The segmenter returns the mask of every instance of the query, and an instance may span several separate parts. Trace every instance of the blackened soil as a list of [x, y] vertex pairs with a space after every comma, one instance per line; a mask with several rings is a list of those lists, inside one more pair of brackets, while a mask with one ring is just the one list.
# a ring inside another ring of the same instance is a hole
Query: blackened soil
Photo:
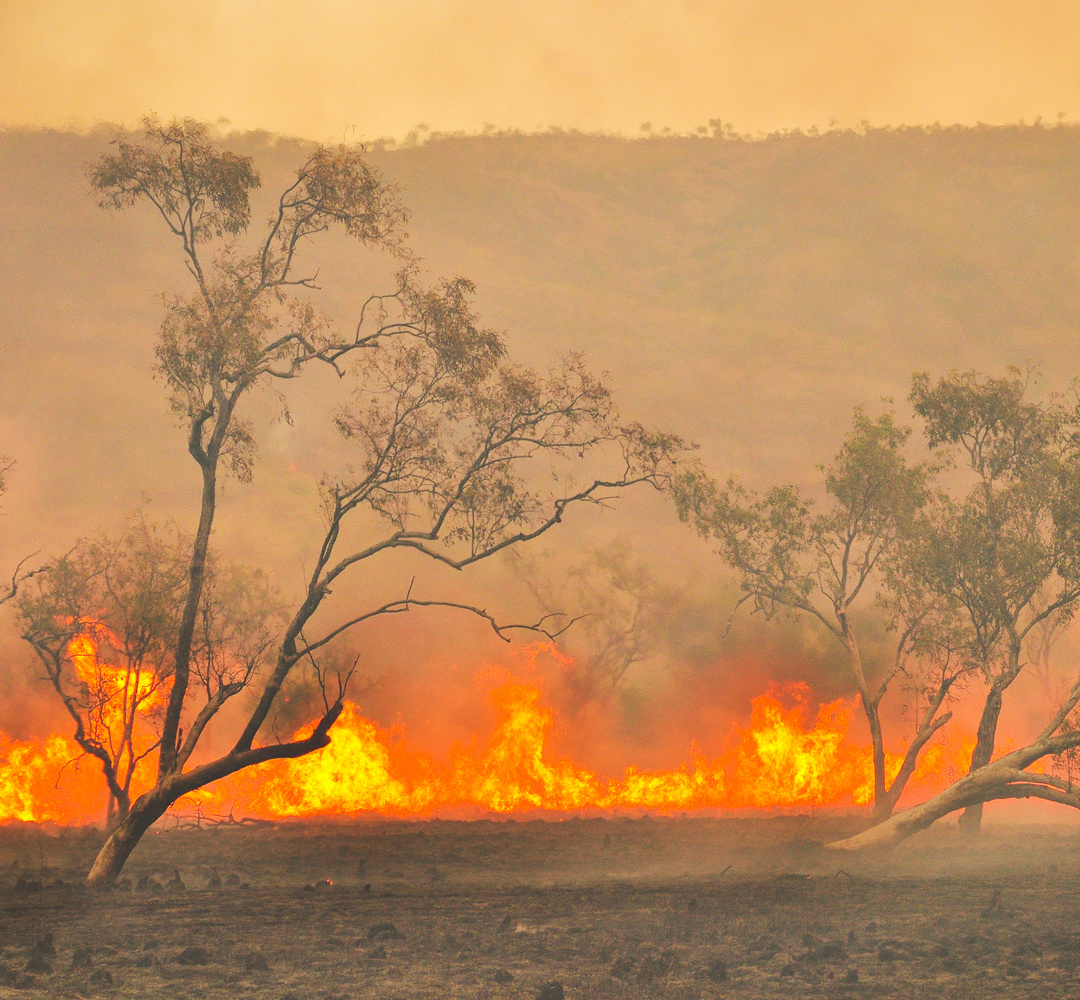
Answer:
[[843, 832], [850, 822], [793, 817], [775, 820], [658, 819], [497, 822], [360, 823], [151, 833], [131, 859], [123, 881], [111, 892], [88, 892], [81, 883], [101, 834], [25, 827], [0, 830], [0, 996], [343, 998], [710, 998], [1060, 998], [1080, 996], [1080, 831], [1064, 827], [990, 827], [976, 845], [962, 843], [952, 827], [932, 832], [888, 857], [852, 858], [825, 851], [818, 844]]

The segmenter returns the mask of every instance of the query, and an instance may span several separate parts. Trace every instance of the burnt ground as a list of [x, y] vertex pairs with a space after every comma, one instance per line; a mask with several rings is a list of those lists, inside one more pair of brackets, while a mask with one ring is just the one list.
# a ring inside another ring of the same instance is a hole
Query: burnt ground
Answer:
[[101, 835], [93, 831], [0, 829], [0, 996], [253, 997], [286, 1000], [345, 998], [681, 998], [1080, 997], [1080, 830], [1061, 827], [989, 827], [976, 847], [960, 843], [952, 826], [933, 831], [887, 857], [853, 858], [826, 852], [814, 842], [842, 831], [845, 821], [799, 818], [756, 820], [689, 819], [363, 823], [160, 832], [149, 835], [129, 862], [124, 883], [109, 893], [90, 893], [80, 884]]

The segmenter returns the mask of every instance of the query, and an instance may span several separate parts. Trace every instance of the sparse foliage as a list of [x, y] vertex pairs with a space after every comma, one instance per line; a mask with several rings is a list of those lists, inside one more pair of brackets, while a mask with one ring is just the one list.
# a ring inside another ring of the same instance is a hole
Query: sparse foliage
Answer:
[[[759, 496], [732, 479], [723, 489], [699, 469], [682, 476], [675, 495], [679, 514], [703, 536], [718, 542], [718, 553], [739, 575], [745, 602], [768, 619], [782, 611], [800, 612], [819, 622], [842, 647], [871, 732], [875, 780], [875, 815], [888, 815], [912, 770], [907, 763], [889, 786], [879, 706], [891, 682], [905, 667], [926, 622], [916, 616], [905, 622], [893, 664], [866, 665], [855, 616], [859, 606], [873, 603], [875, 580], [883, 580], [886, 562], [895, 560], [902, 542], [909, 537], [929, 496], [931, 466], [909, 463], [903, 453], [911, 431], [898, 425], [888, 412], [874, 420], [858, 409], [851, 430], [832, 464], [822, 469], [826, 502], [818, 505], [792, 486], [777, 486]], [[924, 724], [927, 740], [942, 723], [937, 716], [940, 700]]]
[[[198, 525], [186, 552], [176, 620], [168, 625], [168, 682], [156, 747], [157, 781], [129, 805], [97, 858], [89, 881], [113, 880], [142, 834], [177, 798], [223, 776], [267, 760], [300, 756], [325, 746], [342, 706], [353, 667], [334, 671], [332, 642], [363, 621], [430, 605], [460, 608], [483, 617], [503, 638], [507, 629], [483, 608], [402, 593], [342, 621], [325, 621], [324, 600], [345, 574], [394, 549], [405, 549], [458, 569], [546, 533], [576, 505], [602, 505], [633, 484], [669, 487], [682, 445], [678, 438], [622, 421], [603, 382], [574, 354], [543, 374], [509, 363], [503, 336], [480, 325], [471, 305], [472, 284], [461, 278], [425, 288], [406, 249], [403, 211], [395, 190], [368, 165], [360, 148], [318, 147], [280, 197], [261, 235], [252, 233], [250, 199], [260, 180], [250, 160], [217, 149], [203, 124], [189, 120], [164, 125], [149, 118], [141, 141], [121, 140], [90, 172], [103, 206], [124, 210], [146, 200], [178, 239], [194, 288], [190, 297], [168, 296], [157, 351], [158, 369], [203, 480]], [[267, 618], [220, 617], [238, 583], [214, 573], [210, 542], [222, 474], [250, 480], [256, 458], [256, 431], [238, 410], [250, 390], [300, 376], [314, 362], [328, 365], [347, 382], [352, 394], [334, 417], [353, 458], [346, 472], [326, 475], [320, 486], [325, 529], [302, 593], [270, 647], [253, 627]], [[298, 251], [330, 228], [402, 260], [394, 291], [366, 299], [354, 328], [343, 333], [315, 307], [315, 274], [300, 269]], [[301, 739], [258, 742], [286, 680], [300, 663], [308, 665], [324, 696], [324, 713]], [[251, 708], [232, 749], [216, 759], [191, 765], [199, 740], [226, 700], [251, 687]], [[202, 651], [208, 634], [221, 635], [240, 651], [219, 657]]]

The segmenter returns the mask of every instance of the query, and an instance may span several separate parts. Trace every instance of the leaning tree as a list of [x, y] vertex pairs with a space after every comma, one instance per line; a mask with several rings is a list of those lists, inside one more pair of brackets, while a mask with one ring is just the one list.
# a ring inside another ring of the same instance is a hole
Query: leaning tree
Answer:
[[[920, 751], [951, 716], [945, 709], [949, 692], [964, 667], [951, 652], [941, 625], [941, 610], [935, 601], [911, 591], [893, 590], [887, 603], [874, 600], [879, 592], [905, 578], [898, 570], [922, 509], [929, 498], [933, 467], [925, 463], [910, 464], [904, 453], [910, 432], [887, 413], [873, 419], [857, 409], [852, 428], [832, 464], [823, 468], [825, 501], [816, 503], [793, 486], [776, 486], [760, 496], [732, 479], [722, 488], [700, 468], [681, 473], [674, 493], [679, 513], [700, 535], [717, 543], [717, 552], [739, 577], [745, 603], [768, 619], [783, 611], [807, 616], [828, 631], [844, 654], [848, 679], [858, 693], [872, 739], [875, 817], [889, 816], [912, 773]], [[915, 677], [914, 663], [919, 664], [919, 684], [924, 697], [916, 733], [895, 773], [889, 774], [880, 716], [881, 702], [895, 680]], [[858, 611], [875, 605], [897, 627], [894, 655], [867, 663], [866, 637], [859, 626]]]
[[[91, 183], [106, 208], [151, 205], [175, 237], [192, 282], [191, 294], [167, 298], [157, 349], [157, 368], [203, 484], [167, 656], [160, 720], [152, 753], [156, 774], [113, 826], [87, 878], [91, 884], [113, 881], [143, 834], [177, 799], [223, 777], [262, 762], [305, 755], [326, 746], [344, 703], [349, 672], [331, 677], [329, 650], [336, 639], [362, 622], [428, 605], [450, 606], [481, 615], [502, 636], [506, 628], [484, 609], [461, 602], [417, 597], [411, 588], [337, 618], [328, 610], [327, 596], [352, 576], [377, 583], [390, 553], [405, 551], [459, 570], [542, 534], [561, 522], [572, 507], [602, 504], [631, 485], [668, 486], [681, 446], [677, 438], [621, 421], [606, 385], [573, 353], [542, 373], [509, 362], [504, 336], [481, 326], [471, 306], [472, 284], [460, 278], [425, 288], [407, 251], [403, 229], [406, 218], [395, 189], [366, 162], [361, 148], [318, 146], [275, 202], [264, 230], [251, 226], [250, 196], [260, 181], [251, 159], [217, 148], [201, 122], [147, 120], [140, 140], [117, 139], [115, 150], [91, 167]], [[198, 633], [212, 560], [211, 535], [223, 476], [251, 479], [257, 434], [242, 409], [255, 389], [299, 377], [314, 366], [329, 366], [352, 390], [333, 417], [351, 459], [344, 472], [325, 475], [320, 490], [323, 525], [300, 596], [287, 611], [265, 662], [245, 669], [200, 675]], [[302, 264], [313, 240], [334, 227], [365, 246], [394, 254], [403, 260], [394, 291], [366, 298], [351, 329], [343, 332], [317, 308], [315, 275]], [[303, 671], [322, 691], [324, 708], [305, 735], [283, 742], [266, 734], [285, 684]], [[251, 694], [226, 753], [207, 755], [205, 734], [217, 722], [215, 745], [222, 745], [223, 708], [243, 690]]]

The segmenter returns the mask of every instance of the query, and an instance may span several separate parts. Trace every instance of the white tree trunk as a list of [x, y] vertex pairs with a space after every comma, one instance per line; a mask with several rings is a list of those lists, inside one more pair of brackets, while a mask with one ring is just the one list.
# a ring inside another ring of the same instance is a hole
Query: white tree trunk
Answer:
[[1080, 808], [1080, 790], [1050, 777], [1026, 772], [1024, 768], [1056, 749], [1045, 742], [1037, 743], [1013, 752], [963, 777], [927, 801], [898, 813], [855, 836], [825, 845], [830, 849], [848, 851], [890, 847], [927, 828], [946, 815], [969, 806], [999, 799], [1036, 797]]

